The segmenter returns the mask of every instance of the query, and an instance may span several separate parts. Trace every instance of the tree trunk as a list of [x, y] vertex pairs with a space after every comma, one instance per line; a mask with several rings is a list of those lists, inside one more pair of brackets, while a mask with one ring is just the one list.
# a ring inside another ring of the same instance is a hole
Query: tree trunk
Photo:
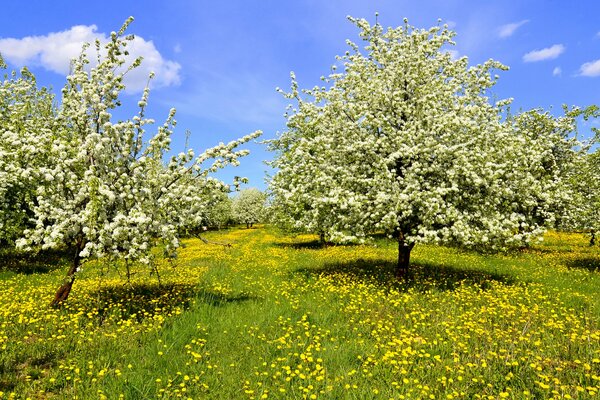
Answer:
[[248, 229], [250, 228], [250, 223], [246, 223], [247, 230]]
[[69, 269], [62, 285], [58, 289], [53, 300], [50, 304], [50, 306], [55, 307], [60, 307], [62, 304], [68, 297], [75, 279], [75, 274], [80, 266], [81, 260], [79, 254], [82, 249], [80, 245], [77, 245], [72, 265]]
[[325, 243], [325, 234], [324, 232], [320, 232], [319, 235], [319, 244], [321, 245], [325, 245], [326, 241]]
[[409, 267], [410, 259], [410, 255], [411, 251], [414, 246], [414, 243], [406, 243], [403, 233], [399, 230], [397, 240], [398, 238], [398, 259], [396, 271], [396, 279], [402, 279], [407, 277]]

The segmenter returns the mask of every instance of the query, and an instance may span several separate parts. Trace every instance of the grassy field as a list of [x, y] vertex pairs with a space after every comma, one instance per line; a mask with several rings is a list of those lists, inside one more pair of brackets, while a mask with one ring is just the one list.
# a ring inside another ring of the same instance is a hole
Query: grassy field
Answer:
[[138, 271], [127, 285], [123, 272], [102, 264], [86, 264], [78, 277], [66, 306], [58, 311], [47, 307], [66, 269], [62, 267], [39, 273], [40, 268], [21, 268], [23, 272], [0, 271], [0, 398], [107, 399], [181, 398], [240, 399], [278, 398], [283, 399], [408, 399], [595, 398], [600, 390], [600, 249], [590, 248], [584, 235], [549, 233], [541, 246], [513, 255], [484, 255], [436, 246], [417, 246], [413, 252], [411, 279], [401, 284], [393, 281], [394, 243], [381, 239], [368, 246], [338, 246], [319, 248], [313, 236], [287, 237], [270, 228], [260, 228], [207, 233], [209, 239], [233, 244], [232, 249], [203, 243], [195, 239], [186, 240], [176, 264], [161, 262], [161, 283], [145, 270]]

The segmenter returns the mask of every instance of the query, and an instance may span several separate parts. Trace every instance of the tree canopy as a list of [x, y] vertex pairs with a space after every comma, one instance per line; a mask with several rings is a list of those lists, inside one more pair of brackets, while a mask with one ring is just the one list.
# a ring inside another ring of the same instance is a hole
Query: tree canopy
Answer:
[[[22, 235], [24, 229], [30, 225], [31, 205], [34, 199], [36, 189], [43, 184], [44, 179], [40, 174], [39, 167], [45, 163], [53, 137], [48, 122], [54, 118], [56, 111], [53, 103], [54, 97], [47, 89], [38, 87], [34, 76], [27, 68], [23, 68], [20, 75], [14, 72], [6, 75], [0, 83], [0, 242], [12, 243]], [[0, 68], [6, 67], [0, 57]]]
[[243, 223], [250, 227], [254, 224], [262, 220], [264, 216], [266, 197], [264, 193], [255, 188], [242, 189], [233, 199], [232, 204], [232, 214], [234, 219], [241, 223]]
[[[226, 165], [239, 165], [238, 159], [249, 152], [237, 147], [260, 135], [258, 131], [226, 144], [222, 143], [197, 155], [190, 149], [167, 159], [175, 123], [175, 110], [171, 109], [164, 123], [149, 137], [147, 130], [155, 121], [145, 116], [149, 93], [147, 87], [138, 103], [139, 112], [129, 120], [113, 121], [112, 111], [121, 105], [120, 93], [124, 90], [123, 77], [143, 61], [139, 58], [131, 65], [125, 65], [125, 57], [133, 37], [124, 34], [133, 18], [129, 18], [119, 32], [112, 32], [110, 40], [104, 47], [96, 40], [95, 47], [97, 57], [92, 66], [88, 56], [88, 45], [84, 46], [81, 55], [72, 62], [72, 70], [62, 91], [62, 99], [56, 111], [40, 113], [37, 109], [27, 109], [21, 112], [17, 105], [25, 107], [47, 107], [47, 94], [33, 90], [33, 79], [28, 75], [14, 84], [20, 89], [9, 92], [22, 97], [18, 102], [4, 95], [2, 100], [11, 103], [10, 121], [34, 121], [25, 127], [3, 128], [3, 143], [17, 140], [17, 152], [28, 152], [35, 162], [31, 163], [13, 151], [3, 162], [9, 163], [7, 171], [16, 171], [17, 178], [28, 174], [41, 181], [32, 194], [21, 195], [29, 205], [28, 226], [16, 242], [20, 248], [30, 251], [40, 248], [73, 248], [74, 260], [64, 284], [59, 288], [53, 303], [58, 304], [67, 298], [82, 259], [104, 257], [152, 265], [152, 246], [161, 242], [167, 255], [173, 255], [179, 244], [179, 232], [186, 226], [200, 223], [215, 193], [230, 190], [228, 185], [210, 175]], [[43, 157], [31, 147], [36, 141], [45, 145]], [[25, 113], [39, 113], [40, 117], [20, 118]], [[0, 187], [8, 187], [2, 181]], [[38, 121], [43, 115], [44, 123]]]
[[350, 50], [338, 58], [337, 65], [342, 68], [323, 79], [325, 86], [301, 90], [292, 73], [292, 91], [283, 95], [296, 103], [287, 112], [287, 130], [270, 143], [276, 155], [272, 165], [278, 169], [269, 183], [274, 205], [292, 220], [296, 228], [325, 234], [335, 241], [359, 240], [374, 232], [383, 231], [399, 240], [398, 274], [407, 270], [411, 250], [416, 243], [430, 242], [499, 248], [526, 244], [542, 233], [546, 224], [551, 223], [563, 188], [561, 171], [574, 153], [575, 140], [568, 138], [580, 109], [568, 109], [564, 117], [557, 118], [538, 110], [511, 116], [508, 109], [511, 99], [495, 101], [490, 93], [498, 78], [493, 71], [508, 69], [497, 61], [489, 60], [479, 65], [470, 65], [467, 57], [454, 59], [449, 49], [456, 34], [445, 25], [419, 30], [406, 22], [402, 27], [384, 29], [380, 24], [370, 25], [366, 20], [349, 18], [357, 27], [365, 47], [349, 42]]

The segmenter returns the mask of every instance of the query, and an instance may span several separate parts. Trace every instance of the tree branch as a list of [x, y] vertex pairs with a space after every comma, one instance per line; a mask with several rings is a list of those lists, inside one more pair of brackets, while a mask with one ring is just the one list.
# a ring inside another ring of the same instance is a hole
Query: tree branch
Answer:
[[232, 247], [232, 244], [228, 243], [226, 243], [210, 241], [204, 238], [199, 234], [197, 234], [196, 237], [202, 241], [207, 244], [211, 244], [218, 245], [230, 248]]

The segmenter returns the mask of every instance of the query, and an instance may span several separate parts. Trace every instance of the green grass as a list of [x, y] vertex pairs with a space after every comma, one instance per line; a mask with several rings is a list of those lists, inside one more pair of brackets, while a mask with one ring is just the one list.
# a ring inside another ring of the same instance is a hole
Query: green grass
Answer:
[[162, 286], [145, 269], [138, 270], [129, 284], [118, 267], [88, 263], [79, 275], [66, 306], [58, 311], [47, 307], [65, 269], [51, 267], [61, 259], [52, 259], [47, 268], [22, 266], [17, 272], [0, 272], [3, 287], [0, 297], [0, 398], [176, 398], [209, 399], [293, 398], [363, 399], [376, 398], [593, 398], [600, 390], [600, 249], [590, 248], [584, 235], [550, 233], [543, 244], [517, 254], [485, 255], [437, 246], [417, 246], [413, 251], [410, 279], [404, 283], [393, 280], [395, 244], [379, 238], [372, 245], [317, 247], [313, 236], [287, 237], [270, 228], [232, 230], [207, 234], [211, 240], [233, 243], [232, 249], [208, 245], [194, 239], [186, 240], [175, 266], [160, 261]]

